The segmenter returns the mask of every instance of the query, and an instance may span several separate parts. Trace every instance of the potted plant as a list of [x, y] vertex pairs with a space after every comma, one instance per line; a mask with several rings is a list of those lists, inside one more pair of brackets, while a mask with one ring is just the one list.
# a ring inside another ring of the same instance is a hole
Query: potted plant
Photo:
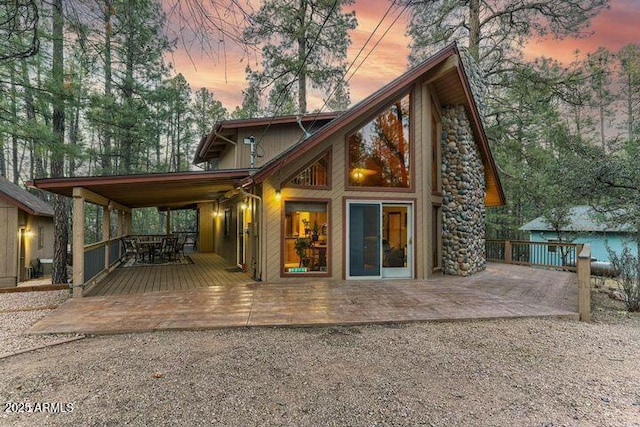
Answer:
[[317, 221], [314, 221], [312, 239], [314, 241], [318, 241], [319, 235], [319, 227]]
[[311, 241], [307, 238], [298, 238], [295, 240], [294, 247], [296, 252], [300, 259], [299, 267], [302, 267], [304, 260], [308, 260], [306, 249], [311, 248]]

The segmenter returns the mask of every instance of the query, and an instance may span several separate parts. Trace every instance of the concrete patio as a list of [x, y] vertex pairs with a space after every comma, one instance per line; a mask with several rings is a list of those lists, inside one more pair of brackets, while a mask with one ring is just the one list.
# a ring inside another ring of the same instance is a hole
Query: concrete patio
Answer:
[[340, 325], [422, 321], [440, 321], [532, 317], [561, 317], [577, 320], [577, 277], [575, 273], [554, 271], [502, 264], [489, 264], [487, 270], [467, 278], [444, 276], [428, 280], [338, 281], [286, 283], [267, 283], [251, 282], [224, 284], [189, 289], [89, 297], [68, 300], [50, 315], [33, 326], [30, 334], [61, 333], [107, 334], [167, 330], [194, 330], [231, 327]]

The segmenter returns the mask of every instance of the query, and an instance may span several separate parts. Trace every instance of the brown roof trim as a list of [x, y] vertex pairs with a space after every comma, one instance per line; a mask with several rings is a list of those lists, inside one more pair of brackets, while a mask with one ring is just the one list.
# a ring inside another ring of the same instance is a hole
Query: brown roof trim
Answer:
[[408, 89], [419, 77], [439, 64], [449, 56], [459, 53], [457, 46], [453, 43], [443, 49], [417, 67], [413, 68], [361, 101], [346, 112], [324, 126], [308, 138], [290, 148], [264, 165], [261, 169], [252, 176], [252, 182], [260, 183], [267, 179], [283, 162], [293, 161], [314, 148], [325, 139], [338, 130], [346, 126], [363, 115], [370, 114], [380, 106], [372, 100], [392, 98], [399, 95]]
[[86, 177], [52, 178], [38, 179], [28, 183], [28, 185], [41, 189], [56, 192], [54, 189], [70, 189], [76, 187], [110, 184], [161, 183], [187, 181], [198, 179], [216, 178], [217, 179], [243, 179], [250, 175], [250, 169], [225, 169], [227, 170], [203, 171], [177, 172], [145, 174], [121, 175], [99, 176]]
[[15, 206], [17, 208], [33, 216], [52, 217], [55, 215], [49, 212], [42, 212], [35, 210], [23, 203], [1, 192], [0, 193], [0, 198]]
[[43, 200], [32, 194], [25, 189], [2, 177], [0, 177], [0, 198], [19, 209], [31, 215], [35, 216], [54, 217], [54, 212], [53, 207]]
[[[287, 115], [281, 116], [244, 119], [228, 120], [219, 122], [220, 130], [224, 130], [240, 128], [257, 127], [269, 125], [286, 124], [297, 123], [298, 115]], [[322, 120], [331, 120], [343, 113], [341, 112], [322, 112], [320, 113], [310, 113], [300, 116], [301, 122], [308, 122]]]

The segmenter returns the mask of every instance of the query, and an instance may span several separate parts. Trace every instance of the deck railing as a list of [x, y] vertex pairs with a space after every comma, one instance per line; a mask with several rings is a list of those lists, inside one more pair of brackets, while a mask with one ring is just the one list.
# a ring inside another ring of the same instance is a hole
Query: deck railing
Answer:
[[[112, 238], [112, 239], [91, 244], [84, 247], [84, 266], [83, 270], [84, 278], [84, 283], [88, 283], [102, 273], [108, 270], [117, 262], [123, 258], [125, 254], [121, 242], [121, 238]], [[107, 252], [108, 247], [108, 257], [106, 256]]]
[[590, 322], [590, 286], [591, 264], [591, 253], [589, 245], [554, 242], [541, 242], [498, 240], [486, 240], [486, 257], [488, 261], [565, 270], [578, 272], [578, 308], [581, 321]]
[[545, 267], [572, 271], [576, 271], [578, 257], [583, 245], [579, 244], [556, 242], [543, 242], [521, 241], [499, 240], [486, 240], [486, 256], [488, 261], [512, 264]]

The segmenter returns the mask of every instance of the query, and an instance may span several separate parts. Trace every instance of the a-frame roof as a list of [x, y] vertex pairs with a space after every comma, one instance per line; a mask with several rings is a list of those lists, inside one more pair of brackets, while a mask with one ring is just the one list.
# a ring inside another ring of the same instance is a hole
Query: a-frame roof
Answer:
[[17, 207], [17, 208], [35, 216], [41, 216], [54, 217], [54, 210], [49, 204], [15, 184], [0, 176], [0, 198]]
[[486, 192], [485, 205], [490, 206], [500, 206], [505, 204], [505, 198], [496, 167], [467, 75], [460, 59], [460, 52], [455, 44], [451, 44], [423, 62], [389, 83], [325, 125], [309, 137], [298, 142], [268, 162], [255, 172], [245, 184], [260, 183], [266, 180], [285, 164], [300, 158], [338, 132], [345, 131], [356, 122], [372, 115], [381, 107], [405, 93], [418, 82], [429, 83], [435, 90], [441, 105], [464, 105], [471, 121], [471, 125], [483, 162], [485, 170]]

